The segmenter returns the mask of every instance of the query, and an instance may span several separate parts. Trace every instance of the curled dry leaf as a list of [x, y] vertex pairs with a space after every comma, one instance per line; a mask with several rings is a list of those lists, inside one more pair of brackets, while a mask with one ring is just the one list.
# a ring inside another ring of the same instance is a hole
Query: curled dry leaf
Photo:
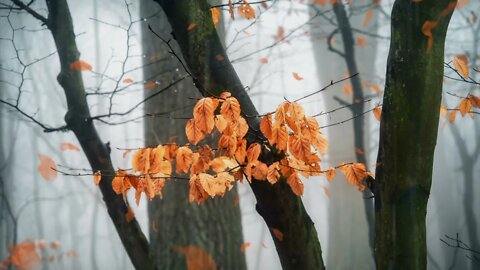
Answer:
[[382, 110], [380, 106], [378, 104], [372, 111], [373, 114], [378, 121], [382, 120], [381, 119], [381, 116]]
[[218, 9], [214, 7], [215, 8], [211, 8], [212, 20], [214, 24], [215, 27], [217, 27], [220, 21], [221, 14]]
[[251, 246], [251, 243], [250, 242], [246, 242], [244, 243], [240, 246], [240, 250], [241, 252], [245, 252], [247, 248]]
[[249, 4], [248, 4], [246, 0], [243, 0], [244, 3], [239, 5], [237, 10], [239, 15], [244, 18], [250, 20], [248, 19], [253, 19], [257, 16], [256, 15], [254, 8]]
[[292, 72], [292, 76], [293, 76], [295, 80], [302, 80], [305, 79], [296, 72]]

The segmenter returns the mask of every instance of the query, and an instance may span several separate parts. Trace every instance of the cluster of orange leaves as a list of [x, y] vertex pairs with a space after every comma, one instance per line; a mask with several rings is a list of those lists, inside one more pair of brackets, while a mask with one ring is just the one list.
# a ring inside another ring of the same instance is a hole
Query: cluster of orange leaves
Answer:
[[451, 124], [455, 121], [457, 113], [458, 113], [459, 111], [462, 116], [463, 117], [468, 114], [469, 116], [473, 118], [475, 114], [472, 110], [474, 108], [480, 109], [480, 97], [471, 94], [464, 98], [463, 97], [461, 101], [460, 102], [454, 109], [450, 109], [450, 113], [449, 111], [445, 105], [441, 105], [440, 111], [442, 116], [447, 117], [447, 114], [450, 122]]
[[14, 266], [18, 269], [23, 270], [39, 269], [42, 259], [48, 262], [52, 262], [56, 260], [60, 260], [65, 257], [76, 257], [78, 256], [77, 252], [73, 250], [60, 254], [56, 256], [52, 256], [42, 257], [39, 252], [45, 251], [49, 248], [53, 251], [58, 251], [61, 245], [59, 241], [53, 241], [49, 244], [44, 240], [26, 240], [19, 243], [9, 246], [9, 256], [0, 262], [0, 269], [6, 269], [10, 266]]
[[[358, 186], [361, 191], [365, 188], [362, 180], [369, 175], [364, 164], [357, 163], [341, 164], [322, 172], [320, 166], [320, 154], [326, 154], [328, 147], [327, 139], [320, 131], [318, 123], [314, 117], [305, 115], [304, 109], [297, 102], [285, 102], [279, 105], [275, 112], [264, 115], [260, 121], [260, 129], [265, 138], [264, 142], [247, 143], [246, 136], [249, 131], [249, 125], [241, 113], [239, 101], [228, 92], [224, 92], [218, 97], [206, 97], [199, 100], [193, 108], [193, 117], [187, 121], [185, 131], [190, 144], [182, 146], [171, 143], [154, 147], [137, 149], [132, 158], [132, 173], [122, 170], [118, 170], [112, 184], [115, 193], [124, 195], [131, 188], [135, 189], [137, 204], [143, 192], [150, 199], [157, 195], [161, 196], [166, 180], [172, 178], [173, 166], [178, 174], [189, 175], [190, 190], [189, 199], [198, 203], [205, 202], [209, 197], [222, 196], [233, 187], [234, 181], [243, 181], [243, 175], [250, 182], [254, 179], [258, 181], [267, 181], [273, 185], [283, 178], [298, 196], [303, 195], [304, 187], [300, 176], [307, 177], [325, 174], [329, 182], [335, 175], [335, 168], [344, 173], [349, 183]], [[213, 132], [218, 132], [219, 137], [217, 149], [212, 149], [208, 144], [198, 144]], [[277, 160], [267, 164], [260, 160], [261, 153], [268, 153], [272, 156], [278, 156]]]

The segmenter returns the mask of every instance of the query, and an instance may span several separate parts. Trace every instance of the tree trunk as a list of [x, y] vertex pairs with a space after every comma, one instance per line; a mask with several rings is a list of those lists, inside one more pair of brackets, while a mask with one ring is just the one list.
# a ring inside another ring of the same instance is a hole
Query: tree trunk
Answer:
[[[195, 245], [207, 251], [220, 269], [246, 269], [245, 254], [239, 250], [243, 240], [240, 208], [235, 202], [237, 195], [236, 187], [222, 198], [210, 199], [200, 205], [189, 203], [189, 182], [181, 180], [172, 180], [167, 182], [163, 192], [163, 199], [156, 197], [149, 203], [150, 235], [150, 242], [160, 269], [187, 269], [185, 257], [174, 250], [175, 246]], [[144, 109], [146, 114], [164, 114], [164, 116], [145, 118], [145, 139], [146, 145], [157, 145], [161, 143], [168, 143], [170, 139], [175, 137], [175, 143], [184, 144], [188, 142], [185, 135], [185, 120], [173, 119], [191, 115], [194, 103], [191, 99], [199, 97], [198, 92], [189, 77], [174, 87], [150, 100], [145, 103]], [[180, 78], [185, 72], [177, 59], [170, 54], [166, 45], [147, 28], [147, 24], [151, 25], [156, 33], [163, 37], [168, 38], [172, 30], [163, 12], [157, 4], [150, 0], [141, 0], [141, 17], [150, 17], [142, 28], [142, 42], [144, 58], [144, 80], [159, 82], [160, 87]], [[178, 51], [178, 46], [172, 42], [172, 46]], [[150, 18], [151, 14], [157, 14]], [[150, 90], [147, 95], [151, 95]]]
[[81, 72], [77, 70], [70, 69], [70, 64], [79, 60], [79, 52], [76, 44], [72, 18], [66, 0], [46, 1], [48, 12], [48, 19], [32, 10], [22, 2], [17, 0], [11, 0], [18, 6], [26, 11], [46, 25], [52, 34], [58, 53], [61, 70], [57, 78], [64, 91], [68, 110], [65, 116], [66, 125], [76, 136], [90, 164], [92, 171], [100, 171], [102, 175], [102, 180], [99, 185], [110, 216], [121, 240], [134, 266], [138, 269], [155, 269], [155, 265], [150, 256], [148, 242], [135, 218], [128, 222], [125, 216], [128, 208], [121, 195], [115, 194], [112, 187], [114, 169], [107, 146], [103, 143], [98, 134], [91, 118]]
[[[453, 11], [449, 6], [450, 0], [432, 0], [416, 3], [406, 0], [396, 0], [392, 12], [392, 35], [387, 67], [386, 82], [380, 131], [380, 143], [377, 161], [376, 180], [377, 189], [375, 193], [376, 225], [375, 251], [377, 269], [426, 269], [427, 263], [425, 218], [432, 177], [433, 158], [437, 135], [440, 102], [442, 93], [444, 45], [448, 24]], [[430, 38], [425, 35], [429, 21], [437, 23]]]
[[[228, 58], [215, 30], [211, 17], [210, 7], [205, 0], [198, 1], [182, 0], [154, 0], [160, 4], [165, 12], [172, 27], [174, 36], [179, 44], [182, 54], [189, 69], [193, 76], [194, 82], [199, 91], [204, 95], [218, 95], [222, 92], [228, 90], [239, 100], [243, 112], [251, 128], [247, 138], [250, 143], [261, 140], [263, 137], [259, 130], [259, 120], [255, 117], [250, 117], [258, 114]], [[293, 194], [290, 187], [283, 181], [273, 185], [263, 181], [253, 180], [251, 186], [257, 200], [257, 210], [264, 219], [272, 234], [283, 269], [324, 269], [320, 245], [313, 223], [304, 208], [300, 198]], [[283, 234], [283, 241], [273, 236], [273, 229], [279, 229]], [[268, 153], [264, 153], [263, 158], [272, 160], [273, 156]], [[192, 31], [187, 30], [189, 24], [195, 23], [196, 27]], [[223, 56], [223, 61], [218, 61], [217, 55]]]
[[[356, 46], [355, 37], [361, 36], [353, 32], [352, 27], [376, 35], [377, 22], [376, 11], [372, 9], [374, 16], [369, 25], [363, 27], [364, 14], [353, 16], [348, 16], [345, 5], [337, 1], [333, 6], [334, 17], [318, 16], [311, 24], [313, 50], [320, 82], [325, 85], [332, 80], [338, 79], [347, 71], [349, 75], [360, 74], [345, 83], [352, 86], [352, 96], [346, 99], [347, 95], [342, 92], [342, 85], [334, 85], [329, 90], [322, 93], [327, 110], [364, 100], [365, 93], [363, 83], [367, 82], [372, 83], [374, 77], [377, 39], [373, 37], [363, 36], [368, 42], [367, 46], [363, 48]], [[368, 189], [362, 194], [347, 184], [345, 177], [341, 174], [337, 174], [330, 185], [332, 196], [329, 201], [329, 236], [327, 254], [327, 266], [336, 269], [349, 269], [353, 267], [368, 269], [374, 266], [373, 253], [374, 213], [371, 193]], [[360, 162], [368, 165], [366, 158], [369, 154], [368, 143], [369, 126], [366, 117], [357, 117], [349, 123], [329, 128], [327, 134], [330, 144], [336, 146], [329, 151], [328, 160], [329, 164], [334, 165], [344, 162]], [[364, 103], [359, 103], [346, 109], [340, 110], [329, 116], [329, 122], [333, 123], [345, 120], [364, 112]], [[355, 1], [349, 5], [349, 9], [356, 10], [366, 5], [371, 4], [370, 0]], [[317, 12], [324, 12], [319, 5], [312, 5], [311, 10], [314, 16]], [[336, 41], [329, 46], [330, 37]], [[343, 256], [346, 252], [350, 256]]]

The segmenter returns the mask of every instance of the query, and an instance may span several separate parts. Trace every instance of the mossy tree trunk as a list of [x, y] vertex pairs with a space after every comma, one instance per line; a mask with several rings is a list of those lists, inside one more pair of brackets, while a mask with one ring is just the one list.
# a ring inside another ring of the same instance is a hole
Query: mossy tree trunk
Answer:
[[[236, 187], [222, 198], [210, 199], [200, 205], [189, 203], [189, 182], [184, 180], [171, 180], [166, 183], [163, 193], [163, 199], [156, 197], [148, 204], [148, 211], [150, 222], [150, 241], [159, 269], [187, 269], [185, 256], [175, 251], [174, 246], [197, 246], [207, 251], [220, 269], [246, 269], [245, 255], [240, 251], [240, 247], [243, 243], [241, 216], [239, 205], [235, 203], [237, 192]], [[186, 79], [146, 102], [144, 108], [146, 114], [154, 114], [159, 116], [145, 119], [145, 142], [148, 147], [162, 143], [168, 143], [171, 138], [175, 138], [175, 143], [184, 144], [188, 142], [185, 135], [185, 128], [186, 120], [177, 119], [191, 115], [195, 101], [191, 99], [200, 96], [190, 78]], [[147, 28], [147, 24], [151, 26], [157, 34], [165, 38], [169, 38], [172, 31], [164, 13], [156, 3], [150, 0], [141, 0], [141, 16], [149, 19], [142, 26], [142, 45], [144, 57], [144, 80], [158, 82], [160, 89], [174, 81], [180, 79], [185, 73], [179, 61], [170, 54], [167, 46]], [[178, 51], [178, 45], [172, 41], [171, 45]], [[149, 90], [146, 96], [153, 94]]]
[[[174, 36], [180, 46], [181, 52], [189, 69], [193, 76], [194, 82], [199, 91], [204, 95], [217, 95], [226, 90], [231, 92], [240, 102], [243, 114], [247, 116], [247, 120], [251, 128], [247, 137], [249, 143], [263, 141], [263, 137], [259, 130], [259, 120], [255, 117], [250, 117], [258, 114], [228, 58], [213, 25], [209, 3], [204, 0], [193, 1], [189, 0], [155, 0], [163, 8], [172, 27]], [[289, 186], [284, 181], [273, 185], [265, 181], [254, 181], [250, 184], [257, 200], [257, 210], [264, 219], [272, 234], [274, 228], [280, 230], [283, 234], [283, 242], [272, 235], [283, 269], [324, 269], [319, 241], [313, 223], [307, 214], [300, 198], [293, 194]], [[273, 160], [273, 155], [269, 153], [263, 153], [263, 157], [266, 162]], [[187, 30], [189, 24], [195, 23], [196, 27], [192, 31]], [[218, 55], [224, 57], [223, 61], [218, 61]]]
[[[392, 12], [392, 29], [390, 50], [387, 65], [386, 82], [380, 131], [380, 144], [377, 162], [375, 199], [376, 217], [376, 229], [375, 250], [377, 269], [427, 269], [426, 233], [426, 210], [432, 179], [433, 159], [437, 136], [439, 113], [442, 92], [443, 74], [444, 45], [447, 29], [453, 10], [450, 5], [457, 1], [443, 0], [426, 0], [418, 3], [408, 0], [396, 0]], [[432, 30], [431, 39], [424, 34], [429, 32], [422, 30], [426, 22], [435, 22], [436, 26]]]

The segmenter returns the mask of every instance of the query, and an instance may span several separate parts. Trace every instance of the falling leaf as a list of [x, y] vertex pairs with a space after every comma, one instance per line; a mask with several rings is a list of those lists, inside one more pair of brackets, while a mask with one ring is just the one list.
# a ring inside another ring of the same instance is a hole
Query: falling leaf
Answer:
[[75, 71], [90, 71], [92, 70], [92, 66], [86, 62], [82, 60], [77, 60], [73, 62], [72, 62], [69, 67], [70, 67], [70, 70]]
[[59, 249], [61, 245], [60, 241], [56, 240], [52, 241], [50, 245], [51, 249], [56, 250], [58, 250]]
[[174, 249], [177, 252], [185, 256], [187, 266], [187, 270], [216, 270], [217, 268], [216, 264], [212, 258], [207, 251], [202, 248], [197, 246], [190, 245], [188, 246], [175, 246]]
[[378, 121], [382, 120], [381, 119], [382, 109], [378, 104], [372, 111], [373, 114]]
[[133, 209], [129, 206], [128, 205], [128, 209], [126, 214], [125, 215], [126, 220], [129, 224], [134, 218], [134, 214]]
[[71, 143], [65, 142], [67, 143], [62, 143], [60, 146], [61, 151], [69, 150], [76, 151], [80, 151], [81, 149], [77, 146]]
[[330, 189], [324, 186], [323, 189], [326, 196], [330, 199], [332, 197], [332, 193], [331, 193]]
[[225, 60], [225, 57], [223, 55], [219, 54], [218, 53], [215, 57], [215, 59], [217, 62], [221, 62]]
[[374, 14], [373, 11], [373, 9], [369, 8], [365, 14], [364, 20], [363, 22], [363, 26], [366, 27], [370, 24], [371, 21]]
[[256, 16], [254, 8], [244, 0], [243, 0], [244, 4], [240, 4], [237, 10], [239, 15], [244, 18], [249, 20], [250, 19], [254, 19]]
[[221, 14], [218, 10], [217, 8], [211, 8], [212, 20], [213, 22], [215, 27], [217, 27], [220, 21]]
[[39, 154], [40, 163], [37, 169], [45, 180], [50, 181], [54, 180], [57, 176], [57, 166], [55, 162], [49, 157], [45, 155]]
[[453, 60], [453, 64], [458, 73], [464, 78], [468, 79], [469, 77], [468, 61], [467, 56], [463, 54], [464, 55], [457, 55]]
[[363, 48], [367, 46], [367, 42], [366, 38], [361, 36], [362, 37], [358, 37], [356, 40], [356, 43], [358, 46]]
[[277, 30], [277, 34], [273, 36], [274, 40], [277, 41], [281, 41], [285, 39], [285, 28], [283, 26], [279, 26]]
[[263, 64], [267, 64], [269, 61], [270, 60], [266, 57], [263, 57], [259, 59], [260, 63]]
[[151, 81], [147, 82], [144, 84], [144, 89], [148, 89], [152, 88], [156, 86], [156, 83]]
[[352, 95], [353, 93], [353, 89], [351, 84], [349, 83], [345, 84], [343, 84], [342, 89], [343, 93], [347, 95]]
[[324, 0], [314, 0], [314, 4], [315, 3], [323, 7], [325, 7], [326, 3], [326, 1]]
[[96, 171], [94, 174], [94, 177], [93, 177], [95, 185], [97, 185], [98, 186], [102, 178], [101, 172], [100, 171]]
[[187, 27], [187, 31], [190, 31], [196, 28], [197, 24], [196, 26], [196, 23], [190, 23]]
[[433, 29], [437, 26], [437, 22], [436, 21], [432, 21], [426, 20], [428, 21], [425, 21], [422, 27], [422, 32], [428, 39], [426, 52], [428, 53], [431, 51], [433, 44], [433, 38], [432, 29]]
[[134, 82], [133, 79], [129, 78], [127, 78], [122, 81], [122, 82], [126, 84], [130, 84]]
[[246, 242], [244, 243], [240, 246], [240, 250], [241, 252], [245, 252], [246, 249], [251, 246], [251, 243], [250, 242]]
[[455, 121], [457, 110], [452, 110], [450, 113], [449, 118], [449, 122], [452, 123]]
[[304, 78], [300, 76], [297, 72], [292, 72], [292, 76], [293, 76], [295, 80], [303, 80]]
[[284, 240], [284, 236], [283, 232], [276, 228], [271, 228], [273, 233], [273, 234], [277, 240], [282, 241]]
[[35, 244], [33, 241], [28, 240], [12, 245], [10, 248], [10, 254], [7, 259], [10, 263], [12, 265], [16, 267], [20, 270], [24, 270], [37, 269], [39, 268], [41, 262], [41, 258], [39, 253], [37, 252]]

